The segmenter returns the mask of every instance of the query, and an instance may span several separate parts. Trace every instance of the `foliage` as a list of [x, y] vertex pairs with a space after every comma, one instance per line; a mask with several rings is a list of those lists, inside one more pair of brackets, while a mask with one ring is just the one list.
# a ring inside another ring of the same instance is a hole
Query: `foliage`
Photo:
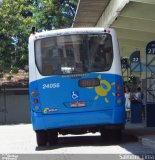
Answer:
[[70, 27], [75, 14], [75, 12], [78, 0], [17, 0], [15, 1], [11, 0], [3, 0], [0, 4], [0, 61], [0, 72], [7, 72], [17, 70], [17, 68], [23, 69], [28, 63], [28, 38], [32, 27], [35, 26], [38, 31], [47, 30]]
[[51, 29], [63, 28], [70, 27], [72, 23], [75, 13], [77, 4], [77, 0], [45, 0], [40, 2], [40, 7], [38, 7], [37, 14], [36, 12], [38, 18], [40, 19], [40, 21], [38, 20], [36, 26], [38, 26], [42, 28], [43, 29]]

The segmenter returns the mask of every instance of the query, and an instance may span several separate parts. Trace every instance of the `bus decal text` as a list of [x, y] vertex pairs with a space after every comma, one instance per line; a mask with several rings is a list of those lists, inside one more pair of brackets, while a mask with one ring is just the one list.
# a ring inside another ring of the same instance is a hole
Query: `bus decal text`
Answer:
[[42, 89], [51, 89], [60, 88], [60, 83], [46, 83], [48, 84], [43, 84], [42, 87]]

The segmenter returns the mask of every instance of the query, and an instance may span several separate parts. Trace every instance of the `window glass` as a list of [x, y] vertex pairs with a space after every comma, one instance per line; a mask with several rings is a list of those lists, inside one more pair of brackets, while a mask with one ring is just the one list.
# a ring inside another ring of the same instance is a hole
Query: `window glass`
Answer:
[[35, 48], [36, 64], [40, 73], [45, 76], [52, 75], [57, 75], [74, 74], [92, 72], [100, 72], [109, 70], [112, 64], [113, 56], [112, 39], [110, 34], [95, 34], [89, 35], [91, 34], [70, 35], [54, 37], [44, 38], [36, 41], [35, 44]]

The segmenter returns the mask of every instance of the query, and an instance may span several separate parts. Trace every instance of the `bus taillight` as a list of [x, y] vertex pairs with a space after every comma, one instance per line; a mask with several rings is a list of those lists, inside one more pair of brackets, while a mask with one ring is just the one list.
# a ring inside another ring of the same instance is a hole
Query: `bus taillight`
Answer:
[[117, 85], [116, 90], [121, 90], [121, 88], [122, 87], [118, 86]]
[[38, 99], [34, 99], [34, 103], [37, 104], [38, 103]]
[[121, 96], [121, 93], [116, 93], [116, 96], [119, 97]]
[[34, 107], [36, 111], [39, 111], [40, 107], [38, 106], [36, 106]]
[[122, 100], [119, 98], [118, 97], [117, 102], [118, 105], [122, 103]]
[[37, 96], [39, 94], [36, 92], [32, 92], [33, 97], [34, 96]]

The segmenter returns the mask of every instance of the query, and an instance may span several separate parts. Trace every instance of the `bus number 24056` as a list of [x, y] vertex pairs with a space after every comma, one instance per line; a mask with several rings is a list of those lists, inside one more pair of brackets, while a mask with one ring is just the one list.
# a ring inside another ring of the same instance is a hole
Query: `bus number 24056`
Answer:
[[60, 88], [60, 83], [46, 83], [48, 84], [43, 84], [42, 87], [42, 89], [51, 89]]

